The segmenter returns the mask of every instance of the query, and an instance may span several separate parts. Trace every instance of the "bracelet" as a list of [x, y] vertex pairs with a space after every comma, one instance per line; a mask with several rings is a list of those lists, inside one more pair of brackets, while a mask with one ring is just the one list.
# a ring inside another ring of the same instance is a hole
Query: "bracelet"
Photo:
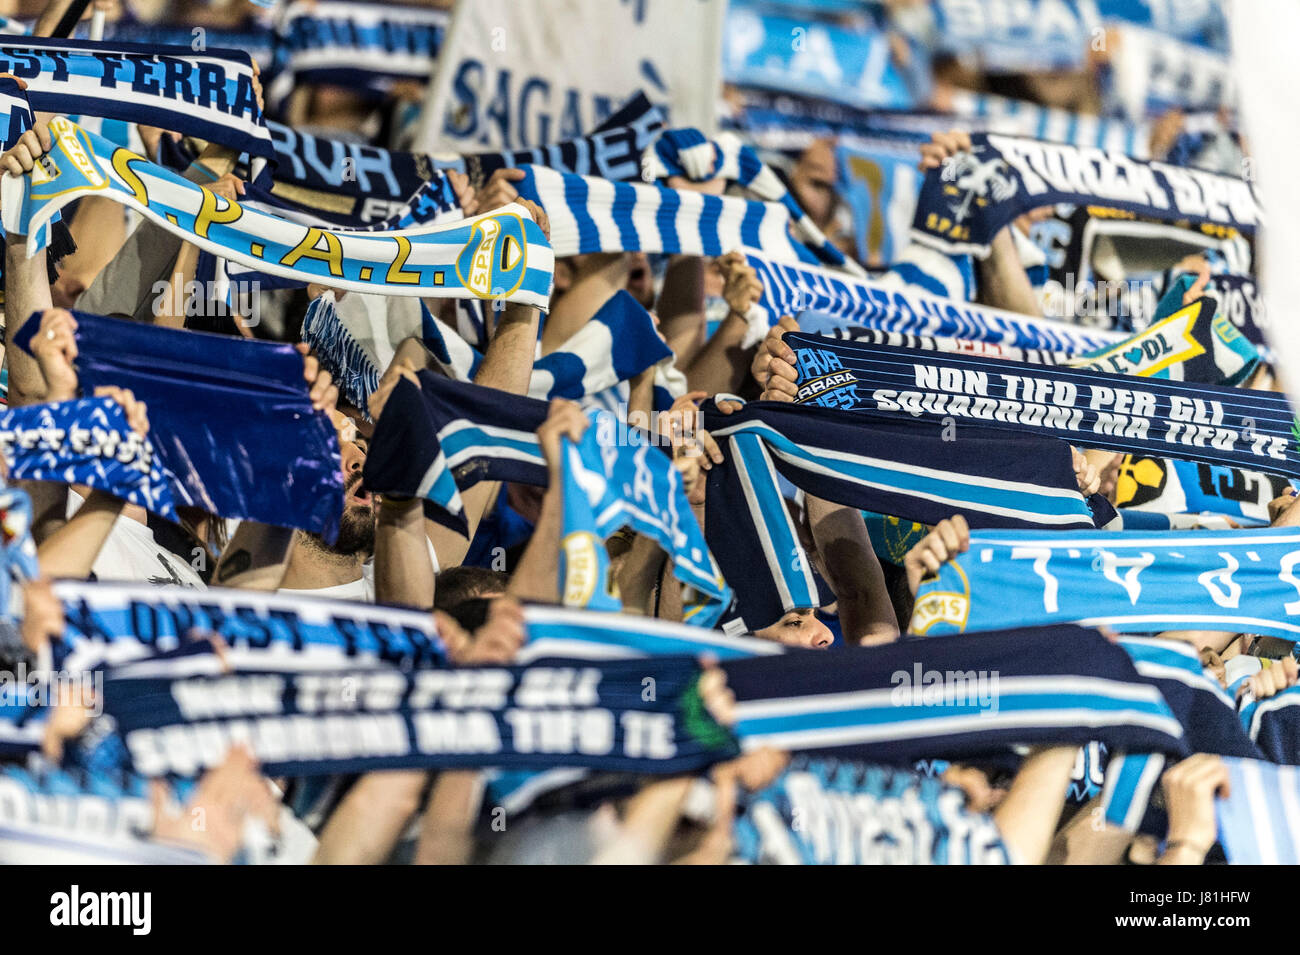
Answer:
[[216, 182], [220, 177], [215, 174], [205, 165], [196, 158], [187, 169], [187, 171], [196, 169], [208, 176], [208, 182]]
[[413, 501], [418, 500], [414, 497], [389, 494], [379, 495], [379, 505], [381, 510], [391, 509], [392, 510], [402, 510], [410, 506]]
[[1203, 848], [1185, 840], [1176, 840], [1166, 844], [1165, 852], [1169, 853], [1181, 848], [1185, 848], [1204, 856], [1209, 852], [1213, 845], [1207, 846]]

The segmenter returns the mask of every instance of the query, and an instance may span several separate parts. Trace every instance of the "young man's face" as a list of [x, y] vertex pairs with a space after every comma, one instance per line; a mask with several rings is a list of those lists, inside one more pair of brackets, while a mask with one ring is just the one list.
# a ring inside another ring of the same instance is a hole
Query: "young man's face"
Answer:
[[816, 649], [826, 649], [830, 647], [834, 638], [832, 632], [817, 618], [812, 608], [790, 610], [777, 622], [767, 627], [755, 631], [755, 636], [764, 639], [774, 640], [784, 645]]
[[367, 441], [358, 432], [352, 421], [340, 411], [331, 411], [331, 417], [339, 433], [341, 464], [345, 495], [338, 539], [332, 549], [348, 555], [373, 550], [375, 530], [375, 502], [373, 496], [361, 489], [362, 473], [366, 458]]

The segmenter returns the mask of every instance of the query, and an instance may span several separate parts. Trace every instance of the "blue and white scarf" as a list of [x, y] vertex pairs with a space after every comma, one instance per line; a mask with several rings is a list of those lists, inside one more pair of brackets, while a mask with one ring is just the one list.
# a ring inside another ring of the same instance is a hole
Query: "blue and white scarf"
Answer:
[[758, 249], [777, 260], [790, 263], [819, 261], [814, 253], [791, 236], [792, 216], [785, 205], [636, 183], [618, 182], [570, 174], [538, 166], [525, 166], [526, 177], [515, 185], [520, 195], [542, 205], [550, 222], [551, 243], [557, 256], [602, 252], [634, 251], [716, 256], [748, 246]]
[[540, 147], [511, 151], [467, 154], [459, 157], [431, 157], [421, 153], [382, 149], [361, 143], [331, 139], [302, 132], [272, 121], [267, 124], [273, 139], [278, 163], [272, 193], [333, 215], [342, 213], [364, 224], [380, 221], [398, 209], [423, 183], [450, 169], [465, 173], [473, 186], [480, 189], [496, 170], [537, 164], [573, 174], [616, 180], [634, 180], [641, 176], [641, 155], [663, 124], [663, 114], [641, 93], [611, 117], [610, 123], [589, 135]]
[[1077, 355], [1112, 344], [1124, 337], [1115, 333], [1047, 320], [969, 303], [886, 282], [857, 279], [846, 274], [804, 265], [777, 261], [766, 255], [746, 248], [746, 259], [755, 269], [764, 290], [754, 310], [761, 335], [782, 316], [813, 310], [885, 331], [948, 337], [1026, 348], [1044, 349]]
[[929, 524], [961, 512], [973, 526], [1077, 528], [1094, 526], [1094, 518], [1077, 488], [1066, 446], [1028, 436], [987, 430], [962, 438], [962, 454], [956, 456], [938, 428], [926, 429], [885, 419], [870, 419], [784, 404], [757, 403], [726, 416], [706, 408], [703, 424], [724, 449], [724, 462], [709, 470], [705, 534], [729, 584], [736, 590], [742, 622], [751, 630], [770, 625], [789, 609], [819, 606], [817, 583], [782, 498], [778, 475], [819, 498]]
[[[311, 407], [301, 356], [290, 346], [146, 325], [76, 312], [78, 354], [75, 364], [81, 386], [88, 391], [102, 384], [128, 388], [149, 407], [150, 443], [177, 505], [198, 507], [216, 515], [308, 530], [334, 540], [343, 506], [343, 483], [336, 430], [327, 416]], [[40, 322], [33, 316], [14, 338], [18, 346], [29, 353]]]
[[1081, 445], [1124, 452], [1168, 454], [1193, 460], [1258, 469], [1300, 477], [1300, 452], [1295, 447], [1295, 419], [1285, 395], [1172, 380], [1141, 379], [1089, 369], [1047, 368], [974, 355], [947, 354], [814, 337], [791, 332], [784, 337], [798, 357], [798, 402], [899, 417], [966, 420], [1057, 436]]
[[949, 353], [968, 353], [1040, 365], [1070, 364], [1071, 358], [1063, 353], [1040, 348], [1025, 348], [977, 340], [887, 331], [852, 322], [821, 312], [804, 312], [797, 316], [799, 329], [806, 334], [888, 346]]
[[258, 165], [274, 156], [273, 146], [253, 89], [253, 68], [249, 55], [241, 50], [210, 49], [198, 54], [188, 47], [160, 47], [146, 44], [82, 41], [54, 38], [26, 37], [0, 40], [0, 71], [27, 80], [26, 98], [34, 111], [93, 115], [159, 127], [216, 142], [254, 157]]
[[791, 215], [791, 229], [797, 238], [809, 248], [823, 264], [865, 277], [865, 271], [833, 245], [805, 212], [773, 170], [763, 162], [754, 150], [733, 133], [723, 133], [711, 141], [695, 128], [666, 130], [651, 148], [646, 149], [642, 162], [642, 177], [648, 182], [681, 175], [694, 182], [703, 182], [719, 178], [746, 188], [758, 199], [782, 204]]
[[[1189, 643], [1177, 640], [1125, 638], [1118, 642], [1132, 659], [1138, 674], [1156, 686], [1185, 729], [1191, 751], [1243, 758], [1258, 758], [1263, 754], [1244, 732], [1237, 718], [1232, 699], [1212, 675], [1203, 670], [1196, 649]], [[1154, 812], [1149, 811], [1149, 801], [1166, 763], [1165, 753], [1113, 753], [1107, 764], [1101, 804], [1106, 820], [1131, 832], [1159, 829]]]
[[1290, 686], [1265, 699], [1256, 699], [1248, 688], [1242, 694], [1239, 718], [1243, 727], [1264, 757], [1274, 762], [1287, 765], [1300, 765], [1300, 708], [1300, 687]]
[[[1137, 159], [1148, 159], [1151, 127], [1149, 122], [1075, 112], [1057, 107], [1050, 107], [1028, 100], [1015, 99], [994, 94], [957, 89], [949, 93], [949, 107], [956, 116], [925, 114], [915, 117], [904, 117], [903, 121], [914, 120], [908, 127], [932, 132], [947, 131], [955, 125], [975, 130], [1118, 152]], [[882, 116], [879, 121], [885, 125], [893, 125], [894, 117]]]
[[[390, 363], [397, 344], [409, 337], [419, 337], [445, 375], [457, 381], [472, 382], [484, 356], [455, 330], [436, 320], [425, 305], [411, 300], [353, 294], [338, 302], [330, 292], [311, 302], [303, 322], [303, 336], [339, 385], [343, 398], [366, 414], [368, 400], [378, 383], [381, 369]], [[613, 410], [626, 409], [628, 381], [653, 366], [655, 377], [655, 409], [666, 410], [685, 389], [684, 379], [674, 366], [672, 353], [656, 330], [653, 317], [624, 289], [612, 296], [560, 347], [535, 360], [528, 395], [541, 400], [562, 397]]]
[[905, 641], [880, 647], [846, 648], [829, 655], [810, 651], [721, 663], [736, 699], [736, 733], [745, 751], [768, 745], [791, 751], [818, 751], [893, 765], [911, 765], [915, 760], [1006, 753], [1011, 746], [1040, 743], [1084, 745], [1097, 739], [1118, 750], [1186, 753], [1185, 731], [1157, 689], [1139, 677], [1126, 653], [1099, 633], [1071, 626], [922, 641]]
[[949, 158], [943, 165], [926, 173], [913, 223], [913, 239], [946, 252], [962, 252], [987, 257], [994, 237], [1016, 217], [1035, 208], [1060, 204], [1100, 205], [1124, 210], [1159, 221], [1186, 221], [1194, 225], [1230, 227], [1252, 236], [1263, 215], [1253, 184], [1241, 179], [1159, 162], [1142, 162], [1114, 152], [979, 133], [971, 135], [972, 149]]
[[[220, 763], [231, 743], [246, 742], [267, 775], [320, 775], [403, 768], [472, 768], [547, 769], [559, 766], [663, 774], [691, 772], [737, 755], [735, 738], [708, 714], [698, 694], [699, 664], [688, 656], [625, 661], [558, 661], [522, 666], [402, 671], [391, 668], [338, 667], [327, 670], [265, 670], [223, 674], [219, 658], [210, 653], [183, 653], [141, 660], [108, 670], [104, 680], [104, 711], [115, 720], [134, 770], [148, 777], [172, 773], [191, 777]], [[644, 694], [645, 679], [654, 680], [655, 694]]]
[[1300, 865], [1300, 767], [1275, 765], [1259, 760], [1224, 758], [1229, 774], [1229, 796], [1215, 800], [1220, 840], [1229, 863], [1236, 865]]
[[689, 504], [680, 473], [651, 433], [632, 428], [606, 411], [588, 411], [590, 424], [579, 443], [563, 439], [561, 551], [559, 557], [559, 590], [564, 606], [620, 611], [623, 605], [608, 583], [609, 562], [603, 542], [616, 531], [625, 526], [655, 541], [672, 558], [674, 575], [697, 592], [706, 606], [691, 619], [693, 624], [710, 628], [731, 600], [731, 593], [718, 569]]
[[302, 225], [232, 203], [57, 116], [49, 125], [55, 148], [31, 173], [20, 178], [5, 177], [0, 188], [6, 232], [27, 235], [29, 255], [42, 246], [38, 232], [59, 209], [80, 196], [93, 194], [110, 198], [139, 211], [161, 227], [210, 252], [266, 272], [352, 291], [376, 291], [399, 296], [501, 298], [545, 308], [549, 302], [554, 257], [542, 231], [519, 205], [468, 220], [389, 233], [335, 231]]
[[1249, 531], [1177, 531], [1117, 534], [1103, 531], [1045, 534], [1028, 531], [972, 533], [970, 549], [942, 566], [938, 576], [921, 582], [910, 629], [915, 634], [940, 634], [1067, 622], [1108, 626], [1120, 632], [1154, 632], [1186, 629], [1262, 633], [1295, 640], [1300, 631], [1294, 616], [1300, 612], [1300, 579], [1294, 571], [1300, 560], [1300, 533], [1291, 528], [1266, 528]]
[[32, 536], [33, 509], [30, 496], [20, 488], [0, 487], [0, 615], [7, 616], [11, 610], [12, 584], [32, 580], [40, 576], [36, 545]]
[[177, 520], [170, 480], [149, 438], [133, 431], [120, 404], [110, 398], [86, 398], [77, 400], [12, 408], [0, 413], [0, 452], [8, 467], [11, 480], [51, 481], [66, 484], [82, 484], [111, 494], [170, 520]]
[[233, 666], [271, 667], [299, 659], [305, 666], [388, 665], [403, 667], [441, 665], [446, 661], [445, 649], [429, 614], [362, 603], [317, 600], [307, 597], [220, 588], [199, 593], [184, 587], [159, 587], [143, 583], [66, 581], [56, 583], [55, 592], [64, 605], [66, 625], [62, 639], [53, 643], [53, 668], [75, 673], [119, 664], [182, 648], [197, 633], [219, 635], [226, 643]]
[[991, 816], [967, 809], [964, 791], [913, 771], [840, 760], [797, 756], [774, 782], [745, 799], [743, 811], [734, 824], [735, 856], [747, 863], [818, 865], [939, 864], [962, 865], [1008, 864], [1013, 861]]
[[426, 82], [432, 73], [449, 18], [447, 11], [422, 7], [325, 1], [318, 3], [292, 3], [284, 10], [278, 29], [282, 67], [267, 90], [269, 107], [279, 111], [290, 93], [300, 85], [323, 83], [381, 96], [395, 79]]

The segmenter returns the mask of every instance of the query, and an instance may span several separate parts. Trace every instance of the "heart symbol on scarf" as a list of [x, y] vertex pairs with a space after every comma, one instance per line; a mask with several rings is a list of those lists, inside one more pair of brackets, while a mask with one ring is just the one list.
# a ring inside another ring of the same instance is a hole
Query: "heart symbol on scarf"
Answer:
[[1143, 353], [1142, 349], [1138, 346], [1123, 353], [1123, 355], [1131, 364], [1136, 364], [1141, 360]]

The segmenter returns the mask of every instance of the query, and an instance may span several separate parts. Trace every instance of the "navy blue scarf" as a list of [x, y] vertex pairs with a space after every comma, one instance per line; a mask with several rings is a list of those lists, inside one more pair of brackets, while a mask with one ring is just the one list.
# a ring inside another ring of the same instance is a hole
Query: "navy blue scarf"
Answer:
[[921, 641], [907, 640], [881, 647], [844, 649], [829, 655], [813, 651], [790, 652], [783, 656], [726, 661], [722, 665], [737, 701], [736, 733], [746, 750], [767, 745], [792, 751], [813, 751], [895, 765], [909, 765], [921, 759], [1005, 754], [1013, 745], [1084, 744], [1097, 739], [1118, 750], [1188, 753], [1184, 729], [1157, 689], [1139, 676], [1126, 653], [1097, 632], [1074, 627], [1050, 627]]
[[971, 135], [972, 149], [950, 158], [940, 167], [927, 171], [913, 219], [913, 239], [946, 252], [988, 255], [995, 236], [1018, 216], [1035, 208], [1059, 204], [1098, 205], [1125, 210], [1150, 219], [1234, 228], [1252, 236], [1262, 215], [1253, 185], [1244, 180], [1206, 171], [1132, 159], [1117, 152], [977, 132]]
[[[698, 770], [738, 754], [734, 737], [708, 714], [697, 690], [701, 666], [691, 656], [608, 662], [566, 661], [522, 667], [475, 667], [456, 670], [422, 669], [404, 673], [390, 668], [253, 671], [223, 675], [219, 659], [209, 653], [183, 651], [110, 669], [104, 679], [105, 712], [114, 718], [135, 770], [148, 777], [171, 773], [190, 777], [221, 763], [229, 743], [245, 741], [267, 775], [317, 775], [403, 768], [470, 768], [547, 769], [559, 766], [629, 772], [673, 774]], [[644, 680], [652, 679], [655, 692], [647, 699]]]
[[801, 402], [906, 418], [957, 419], [958, 435], [967, 421], [1058, 436], [1079, 445], [1142, 454], [1160, 454], [1300, 477], [1300, 454], [1295, 447], [1294, 416], [1285, 395], [1197, 383], [1108, 374], [1092, 369], [1047, 368], [974, 355], [948, 354], [786, 333], [785, 338], [797, 355]]

